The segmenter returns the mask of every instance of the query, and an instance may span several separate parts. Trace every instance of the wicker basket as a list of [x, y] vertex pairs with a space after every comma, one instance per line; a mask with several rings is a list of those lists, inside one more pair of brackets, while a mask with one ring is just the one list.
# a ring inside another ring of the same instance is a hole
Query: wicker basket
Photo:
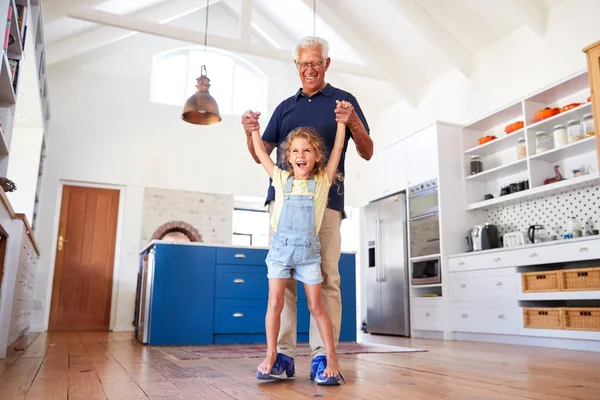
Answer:
[[561, 288], [560, 283], [560, 271], [555, 271], [521, 273], [522, 283], [522, 289], [524, 293], [541, 292], [553, 292], [560, 291]]
[[561, 308], [561, 316], [563, 323], [563, 329], [570, 330], [600, 331], [600, 308]]
[[538, 329], [562, 329], [562, 316], [560, 308], [523, 308], [524, 326], [525, 328]]
[[560, 286], [562, 291], [577, 291], [600, 290], [600, 267], [594, 268], [569, 269], [560, 271]]

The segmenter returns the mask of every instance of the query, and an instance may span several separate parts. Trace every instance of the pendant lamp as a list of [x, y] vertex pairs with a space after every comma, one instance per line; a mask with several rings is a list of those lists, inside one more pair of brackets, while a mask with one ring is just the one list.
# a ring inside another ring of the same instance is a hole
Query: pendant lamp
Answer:
[[[186, 102], [181, 117], [186, 122], [199, 125], [211, 125], [221, 121], [218, 105], [214, 98], [209, 94], [210, 81], [206, 73], [206, 65], [201, 66], [201, 76], [197, 78], [196, 91]], [[206, 9], [206, 18], [205, 31], [204, 50], [206, 51], [208, 24], [209, 0], [207, 0]]]

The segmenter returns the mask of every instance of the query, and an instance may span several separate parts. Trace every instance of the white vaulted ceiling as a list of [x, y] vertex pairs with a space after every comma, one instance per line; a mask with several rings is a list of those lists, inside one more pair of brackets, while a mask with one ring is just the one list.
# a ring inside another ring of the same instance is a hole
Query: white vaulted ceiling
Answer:
[[[564, 0], [317, 0], [316, 34], [328, 38], [331, 45], [330, 55], [339, 71], [388, 81], [413, 104], [418, 89], [450, 70], [456, 70], [468, 78], [473, 72], [473, 59], [476, 54], [515, 30], [525, 26], [537, 35], [544, 36], [550, 9]], [[168, 26], [172, 21], [202, 9], [206, 5], [206, 0], [43, 0], [44, 26], [49, 64], [58, 63], [119, 41], [135, 33], [127, 28], [149, 32], [161, 24]], [[218, 41], [222, 47], [281, 60], [289, 59], [293, 45], [302, 37], [313, 32], [313, 0], [210, 0], [211, 7], [221, 7], [236, 16], [251, 15], [251, 31], [262, 43], [250, 43], [241, 38]], [[180, 30], [175, 33], [181, 38], [186, 32]], [[193, 36], [201, 38], [200, 34], [193, 32]]]

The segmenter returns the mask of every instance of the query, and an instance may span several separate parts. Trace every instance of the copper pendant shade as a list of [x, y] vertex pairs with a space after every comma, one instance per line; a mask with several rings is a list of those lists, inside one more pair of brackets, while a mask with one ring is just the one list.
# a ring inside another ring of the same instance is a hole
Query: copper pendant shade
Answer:
[[197, 80], [197, 91], [186, 101], [181, 118], [185, 121], [193, 124], [202, 125], [211, 125], [220, 122], [222, 119], [219, 112], [218, 104], [210, 94], [209, 92], [210, 80], [206, 75], [206, 67], [202, 65], [201, 75]]

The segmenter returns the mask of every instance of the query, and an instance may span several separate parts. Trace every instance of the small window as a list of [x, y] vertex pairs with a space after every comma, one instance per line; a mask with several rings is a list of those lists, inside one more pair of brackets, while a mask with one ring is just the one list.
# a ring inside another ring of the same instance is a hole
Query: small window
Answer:
[[195, 91], [196, 80], [200, 75], [202, 65], [206, 65], [207, 75], [210, 80], [210, 93], [218, 103], [220, 115], [242, 115], [245, 110], [250, 109], [266, 111], [266, 100], [267, 77], [255, 67], [243, 59], [231, 53], [215, 49], [206, 49], [193, 47], [173, 50], [155, 55], [153, 61], [150, 97], [151, 102], [182, 107], [185, 102]]
[[235, 208], [233, 214], [233, 231], [232, 244], [236, 245], [265, 247], [269, 247], [269, 213], [265, 211], [243, 209]]

